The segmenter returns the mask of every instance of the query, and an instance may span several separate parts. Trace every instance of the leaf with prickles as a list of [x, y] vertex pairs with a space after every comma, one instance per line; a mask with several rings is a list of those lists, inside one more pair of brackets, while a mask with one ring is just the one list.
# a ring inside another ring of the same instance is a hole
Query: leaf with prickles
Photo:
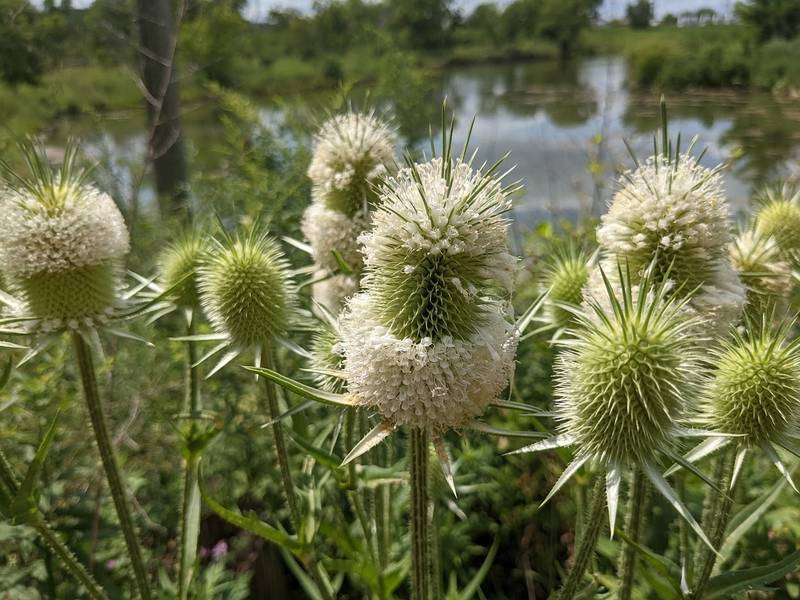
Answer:
[[684, 458], [677, 453], [670, 452], [666, 455], [679, 465], [689, 471], [700, 479], [715, 491], [726, 496], [726, 491], [722, 489], [709, 477], [699, 469], [695, 465]]
[[567, 434], [560, 434], [524, 447], [517, 450], [506, 453], [508, 455], [535, 452], [559, 448], [567, 447], [574, 444], [575, 440], [574, 436]]
[[153, 343], [146, 339], [133, 333], [122, 330], [114, 329], [107, 327], [103, 329], [108, 333], [117, 337], [142, 343], [149, 347], [155, 347]]
[[211, 333], [207, 334], [199, 334], [183, 336], [173, 337], [169, 338], [170, 341], [181, 342], [195, 342], [218, 341], [228, 340], [227, 334], [221, 333]]
[[453, 496], [457, 498], [457, 492], [455, 484], [451, 461], [444, 443], [441, 437], [436, 436], [433, 440], [433, 444], [437, 454], [444, 476], [453, 495]]
[[520, 335], [521, 335], [530, 324], [543, 306], [547, 298], [547, 294], [543, 294], [533, 302], [517, 321], [515, 326]]
[[572, 463], [568, 466], [556, 482], [546, 497], [540, 505], [540, 508], [545, 505], [574, 474], [591, 458], [588, 454], [574, 459]]
[[655, 467], [650, 464], [643, 464], [642, 469], [655, 487], [673, 507], [680, 516], [686, 521], [699, 537], [714, 553], [718, 555], [718, 553], [701, 527], [671, 487]]
[[229, 345], [229, 342], [226, 340], [214, 347], [210, 350], [193, 364], [191, 365], [193, 368], [197, 367], [210, 358], [218, 353]]
[[308, 400], [295, 406], [281, 414], [277, 417], [261, 425], [262, 429], [269, 427], [276, 423], [284, 420], [302, 412], [315, 405], [314, 401]]
[[509, 401], [497, 400], [489, 404], [490, 407], [504, 409], [515, 410], [527, 413], [536, 417], [551, 417], [556, 414], [551, 411], [546, 411], [534, 406], [519, 402]]
[[394, 431], [394, 427], [390, 422], [383, 421], [377, 425], [371, 430], [359, 441], [342, 461], [341, 466], [344, 466], [361, 456], [379, 444]]
[[788, 574], [796, 571], [800, 562], [800, 550], [794, 552], [779, 562], [770, 565], [737, 571], [727, 571], [716, 576], [711, 579], [706, 589], [706, 597], [710, 600], [726, 600], [730, 598], [737, 597], [738, 593], [748, 590], [757, 589], [761, 586], [780, 580]]
[[734, 487], [740, 473], [748, 450], [746, 446], [741, 446], [737, 451], [735, 458], [734, 467], [731, 478], [729, 490], [733, 490]]
[[352, 399], [346, 394], [338, 394], [316, 389], [292, 379], [266, 368], [258, 368], [245, 366], [244, 369], [257, 374], [273, 381], [285, 389], [307, 399], [330, 405], [346, 407], [352, 407], [354, 404]]
[[610, 535], [612, 539], [615, 531], [615, 524], [618, 511], [618, 505], [620, 492], [621, 476], [621, 468], [617, 465], [613, 465], [608, 470], [606, 476], [606, 490], [608, 513], [609, 513]]
[[209, 379], [227, 365], [237, 358], [242, 352], [238, 349], [233, 349], [224, 354], [218, 362], [209, 372], [204, 379]]
[[17, 491], [11, 507], [14, 515], [14, 520], [18, 523], [28, 523], [38, 514], [38, 499], [39, 495], [37, 487], [41, 471], [53, 441], [58, 420], [62, 409], [58, 408], [48, 429], [38, 447], [34, 457]]

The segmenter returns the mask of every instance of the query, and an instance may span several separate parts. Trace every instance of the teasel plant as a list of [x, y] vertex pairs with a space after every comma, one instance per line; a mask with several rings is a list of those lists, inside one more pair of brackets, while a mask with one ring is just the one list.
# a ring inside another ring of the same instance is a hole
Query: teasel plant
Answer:
[[541, 316], [537, 320], [543, 322], [542, 326], [527, 333], [522, 340], [552, 331], [551, 340], [556, 341], [561, 337], [572, 323], [575, 308], [580, 307], [584, 300], [584, 292], [597, 260], [597, 252], [589, 252], [588, 249], [571, 241], [566, 243], [560, 242], [554, 244], [545, 260], [546, 264], [541, 277], [540, 288], [546, 299]]
[[[734, 332], [731, 338], [713, 351], [710, 372], [703, 386], [698, 421], [701, 425], [729, 435], [722, 437], [709, 437], [688, 453], [681, 462], [669, 470], [668, 474], [715, 453], [713, 471], [714, 489], [708, 491], [703, 513], [703, 522], [714, 547], [719, 548], [723, 542], [733, 503], [732, 495], [748, 455], [755, 451], [763, 453], [794, 491], [798, 491], [788, 466], [778, 453], [784, 451], [795, 457], [800, 457], [798, 422], [800, 422], [800, 339], [791, 337], [791, 325], [787, 321], [773, 328], [770, 316], [762, 314], [761, 323], [751, 324], [742, 332]], [[687, 583], [691, 599], [702, 598], [718, 558], [717, 554], [699, 546], [695, 551], [694, 580]]]
[[185, 335], [173, 339], [183, 342], [186, 350], [185, 385], [185, 396], [180, 410], [177, 414], [177, 428], [181, 441], [181, 453], [183, 461], [183, 487], [180, 507], [179, 554], [177, 577], [177, 595], [180, 600], [187, 599], [194, 573], [201, 519], [201, 502], [199, 484], [200, 460], [203, 452], [218, 432], [214, 416], [203, 409], [197, 324], [201, 316], [199, 281], [199, 270], [209, 249], [209, 237], [202, 227], [195, 227], [185, 232], [162, 251], [157, 260], [157, 277], [155, 281], [138, 278], [147, 285], [150, 294], [161, 299], [148, 321], [153, 322], [178, 312], [185, 326]]
[[96, 378], [94, 358], [104, 355], [98, 331], [124, 338], [147, 342], [123, 327], [132, 318], [150, 314], [162, 298], [141, 296], [146, 284], [125, 285], [123, 262], [129, 248], [129, 236], [123, 217], [112, 198], [95, 187], [89, 180], [89, 171], [78, 165], [78, 145], [68, 143], [61, 166], [52, 169], [42, 144], [30, 141], [19, 146], [28, 172], [18, 172], [6, 162], [0, 163], [2, 182], [0, 186], [0, 225], [4, 232], [0, 245], [0, 270], [9, 289], [0, 296], [6, 307], [0, 326], [6, 332], [30, 340], [30, 348], [18, 364], [24, 365], [67, 332], [71, 337], [93, 432], [129, 556], [137, 594], [145, 600], [151, 597], [148, 576], [130, 510], [127, 492], [110, 437]]
[[756, 195], [756, 209], [754, 216], [756, 228], [761, 235], [773, 238], [780, 250], [782, 258], [790, 263], [794, 269], [800, 268], [800, 214], [800, 188], [790, 183], [786, 183], [780, 186], [767, 186]]
[[[306, 353], [287, 338], [289, 330], [306, 316], [298, 308], [294, 274], [279, 245], [259, 223], [242, 232], [229, 233], [221, 225], [219, 234], [213, 238], [197, 269], [197, 286], [200, 304], [215, 333], [187, 335], [175, 339], [187, 342], [218, 342], [194, 364], [199, 365], [221, 353], [221, 357], [206, 375], [208, 379], [243, 355], [253, 355], [256, 368], [276, 369], [276, 345], [283, 345], [294, 351]], [[284, 548], [299, 558], [308, 571], [308, 575], [302, 574], [301, 581], [313, 591], [313, 595], [324, 599], [333, 598], [334, 592], [330, 578], [317, 558], [313, 545], [314, 529], [306, 523], [298, 503], [296, 488], [289, 461], [276, 386], [270, 379], [257, 376], [256, 381], [263, 381], [270, 426], [292, 532], [227, 509], [212, 498], [205, 489], [199, 472], [198, 483], [200, 494], [207, 506], [224, 519]]]
[[[410, 490], [411, 596], [417, 600], [428, 600], [437, 589], [432, 577], [432, 532], [429, 488], [429, 448], [432, 444], [450, 490], [456, 493], [452, 466], [444, 440], [446, 431], [468, 429], [503, 435], [540, 438], [543, 433], [499, 430], [479, 420], [489, 406], [522, 410], [529, 414], [543, 414], [533, 407], [500, 399], [512, 376], [517, 340], [545, 302], [541, 297], [515, 322], [512, 318], [510, 303], [517, 261], [508, 250], [507, 227], [512, 195], [520, 189], [518, 183], [503, 184], [502, 159], [491, 166], [472, 167], [475, 155], [467, 157], [469, 134], [460, 155], [452, 154], [453, 121], [448, 125], [443, 112], [441, 155], [437, 157], [432, 140], [431, 159], [419, 164], [408, 156], [405, 167], [381, 184], [369, 231], [362, 236], [364, 269], [360, 292], [351, 298], [337, 321], [335, 351], [341, 360], [316, 361], [321, 390], [267, 369], [250, 368], [302, 397], [335, 406], [376, 414], [378, 423], [344, 456], [344, 466], [370, 451], [400, 428], [410, 437], [407, 456]], [[329, 377], [343, 381], [340, 393], [325, 384]]]
[[312, 202], [304, 214], [300, 230], [311, 245], [294, 244], [310, 253], [316, 267], [312, 288], [316, 301], [334, 312], [338, 312], [344, 300], [357, 292], [362, 266], [359, 237], [368, 227], [370, 212], [378, 198], [377, 189], [384, 177], [395, 169], [395, 148], [397, 137], [390, 120], [378, 115], [375, 111], [355, 111], [351, 106], [346, 112], [331, 116], [322, 123], [314, 137], [312, 158], [307, 173], [312, 183]]
[[576, 454], [542, 503], [548, 502], [583, 466], [593, 467], [595, 480], [589, 514], [571, 570], [562, 587], [559, 600], [570, 600], [579, 592], [602, 527], [602, 515], [607, 506], [611, 536], [614, 535], [623, 479], [630, 481], [623, 536], [627, 544], [621, 553], [618, 598], [630, 598], [635, 574], [636, 553], [647, 506], [645, 496], [648, 483], [661, 494], [694, 531], [704, 545], [712, 543], [662, 473], [663, 463], [676, 461], [691, 466], [691, 472], [708, 482], [709, 478], [681, 457], [679, 441], [682, 437], [712, 437], [715, 433], [690, 427], [691, 400], [698, 392], [700, 360], [697, 326], [699, 318], [684, 309], [688, 299], [670, 295], [666, 277], [655, 277], [655, 267], [634, 279], [629, 265], [617, 264], [616, 286], [599, 266], [607, 296], [605, 306], [592, 298], [574, 312], [574, 325], [562, 341], [563, 350], [558, 356], [555, 377], [555, 409], [558, 426], [555, 436], [511, 452], [517, 454], [574, 446]]

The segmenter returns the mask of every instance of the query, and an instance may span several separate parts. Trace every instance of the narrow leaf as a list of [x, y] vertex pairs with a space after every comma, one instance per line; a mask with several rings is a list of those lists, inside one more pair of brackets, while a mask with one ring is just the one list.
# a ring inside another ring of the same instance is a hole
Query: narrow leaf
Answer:
[[551, 490], [540, 505], [540, 507], [547, 503], [572, 476], [588, 461], [590, 457], [588, 454], [574, 459], [572, 463], [568, 466], [556, 482]]
[[325, 404], [337, 406], [351, 407], [354, 405], [352, 399], [347, 395], [334, 393], [316, 389], [269, 369], [245, 366], [244, 369], [264, 377], [273, 381], [285, 389], [307, 399], [316, 401]]
[[496, 537], [488, 551], [482, 565], [464, 589], [458, 595], [458, 600], [470, 600], [479, 590], [481, 584], [486, 577], [496, 556], [499, 546], [499, 538]]
[[573, 436], [568, 434], [560, 434], [524, 447], [517, 450], [506, 453], [508, 455], [535, 452], [565, 447], [572, 445], [575, 441]]
[[787, 481], [795, 492], [800, 493], [793, 481], [791, 474], [772, 446], [767, 441], [760, 446], [767, 455], [781, 474]]
[[394, 431], [394, 426], [385, 421], [380, 423], [367, 433], [353, 448], [343, 460], [341, 466], [344, 466], [361, 456], [376, 446]]
[[620, 492], [621, 476], [621, 470], [619, 465], [615, 465], [608, 469], [606, 476], [606, 490], [610, 529], [610, 536], [612, 539], [615, 531], [615, 524], [618, 511], [618, 505]]
[[437, 436], [433, 440], [433, 444], [437, 454], [443, 474], [454, 497], [457, 497], [457, 492], [454, 481], [454, 477], [450, 458], [442, 438]]
[[735, 594], [774, 582], [797, 570], [800, 560], [800, 550], [797, 550], [782, 560], [771, 565], [736, 571], [731, 571], [719, 574], [711, 579], [706, 589], [706, 597], [710, 600], [725, 600], [733, 598]]
[[494, 427], [479, 421], [474, 421], [467, 426], [473, 430], [488, 434], [509, 437], [532, 438], [541, 438], [546, 436], [544, 432], [526, 431], [512, 430]]

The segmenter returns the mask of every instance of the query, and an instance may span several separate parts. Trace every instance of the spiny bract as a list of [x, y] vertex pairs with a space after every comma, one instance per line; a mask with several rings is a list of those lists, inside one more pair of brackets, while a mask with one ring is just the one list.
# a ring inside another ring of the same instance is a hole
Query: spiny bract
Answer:
[[215, 329], [228, 335], [232, 344], [239, 347], [268, 343], [276, 336], [285, 336], [294, 304], [294, 288], [289, 272], [288, 264], [278, 244], [265, 234], [254, 231], [248, 234], [216, 240], [207, 258], [200, 269], [199, 285], [202, 306]]
[[172, 297], [178, 306], [189, 308], [196, 308], [199, 304], [198, 271], [208, 247], [208, 240], [200, 233], [190, 232], [168, 246], [158, 259], [159, 272], [161, 281], [165, 289], [173, 289]]
[[660, 453], [673, 451], [675, 431], [683, 415], [685, 402], [692, 397], [696, 389], [695, 374], [698, 367], [695, 340], [692, 330], [697, 323], [683, 311], [682, 303], [670, 298], [663, 283], [652, 287], [648, 278], [644, 279], [634, 293], [627, 277], [621, 277], [621, 293], [608, 292], [610, 308], [605, 310], [594, 302], [585, 314], [577, 316], [578, 324], [572, 333], [574, 337], [559, 358], [556, 369], [556, 405], [560, 432], [572, 438], [580, 456], [589, 456], [610, 465], [635, 465], [650, 462]]
[[635, 275], [657, 259], [656, 276], [669, 269], [674, 282], [687, 293], [712, 278], [715, 265], [724, 258], [729, 239], [728, 208], [723, 189], [719, 168], [708, 169], [700, 165], [691, 155], [683, 154], [676, 157], [653, 156], [635, 169], [624, 173], [620, 179], [618, 189], [597, 233], [598, 241], [605, 252], [627, 262]]
[[85, 172], [76, 168], [77, 150], [72, 147], [67, 149], [63, 165], [55, 172], [50, 168], [43, 150], [32, 146], [25, 151], [31, 173], [30, 179], [7, 170], [4, 187], [0, 188], [0, 269], [7, 278], [13, 292], [19, 295], [25, 316], [35, 318], [42, 329], [89, 325], [103, 321], [112, 310], [117, 299], [117, 287], [119, 283], [119, 263], [129, 250], [128, 232], [119, 209], [110, 197], [85, 181]]
[[308, 175], [315, 187], [315, 192], [327, 207], [349, 215], [362, 211], [376, 197], [373, 187], [385, 174], [394, 161], [395, 134], [391, 127], [371, 113], [348, 112], [331, 118], [323, 124], [315, 137], [312, 160], [308, 170]]
[[507, 297], [512, 286], [516, 260], [508, 251], [506, 213], [512, 208], [508, 193], [497, 180], [472, 169], [468, 163], [437, 158], [427, 163], [404, 169], [383, 185], [380, 205], [373, 214], [372, 229], [363, 236], [366, 275], [361, 285], [369, 291], [374, 304], [374, 314], [378, 321], [396, 336], [418, 342], [425, 338], [436, 340], [449, 336], [455, 339], [467, 339], [477, 332], [485, 318], [485, 311], [498, 299]]
[[789, 261], [796, 268], [800, 267], [800, 189], [795, 189], [791, 186], [786, 185], [781, 188], [767, 188], [758, 198], [760, 206], [755, 215], [757, 229], [762, 235], [774, 238], [782, 253], [784, 259]]
[[798, 425], [800, 417], [800, 347], [797, 340], [789, 341], [786, 336], [786, 327], [772, 333], [766, 325], [747, 338], [739, 335], [727, 342], [715, 353], [712, 376], [703, 397], [702, 421], [711, 428], [726, 433], [746, 435], [745, 443], [755, 445], [765, 442], [782, 442], [789, 431]]
[[[320, 328], [312, 337], [310, 351], [310, 366], [314, 373], [315, 380], [320, 388], [326, 391], [337, 393], [343, 393], [346, 389], [346, 384], [343, 373], [344, 361], [343, 350], [340, 343], [340, 335], [334, 326], [323, 322]], [[342, 372], [341, 377], [335, 374]]]

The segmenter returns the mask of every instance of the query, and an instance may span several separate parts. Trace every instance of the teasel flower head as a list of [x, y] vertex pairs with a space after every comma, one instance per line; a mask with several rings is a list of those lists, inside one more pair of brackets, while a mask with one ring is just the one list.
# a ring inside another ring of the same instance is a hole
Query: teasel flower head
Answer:
[[319, 329], [313, 334], [310, 349], [310, 369], [314, 374], [316, 384], [321, 390], [340, 394], [346, 392], [347, 386], [343, 373], [344, 363], [344, 358], [338, 322], [332, 319], [322, 321]]
[[199, 270], [199, 286], [201, 304], [214, 329], [235, 349], [240, 350], [250, 347], [258, 348], [272, 343], [275, 338], [285, 336], [295, 308], [295, 288], [285, 256], [277, 243], [256, 226], [248, 233], [224, 236], [219, 240], [214, 240], [207, 256]]
[[301, 226], [302, 233], [310, 243], [314, 262], [320, 269], [335, 272], [340, 266], [337, 257], [342, 260], [355, 272], [360, 272], [362, 265], [362, 259], [358, 238], [369, 225], [369, 221], [366, 213], [358, 212], [352, 215], [347, 215], [337, 210], [331, 209], [317, 199], [315, 193], [315, 198], [311, 205], [305, 210]]
[[308, 170], [308, 174], [323, 204], [329, 208], [348, 215], [353, 215], [363, 211], [375, 198], [374, 186], [383, 178], [394, 161], [395, 133], [391, 126], [371, 112], [363, 113], [350, 111], [344, 114], [333, 116], [323, 124], [315, 136], [312, 160]]
[[790, 264], [783, 259], [782, 254], [774, 238], [765, 236], [757, 229], [745, 229], [738, 234], [731, 244], [729, 249], [731, 265], [738, 274], [747, 291], [746, 312], [750, 319], [757, 321], [761, 319], [761, 315], [779, 314], [785, 307], [792, 284]]
[[121, 262], [129, 249], [129, 237], [122, 215], [112, 199], [87, 181], [87, 172], [77, 167], [77, 146], [71, 145], [66, 149], [63, 164], [56, 171], [50, 167], [43, 148], [32, 144], [22, 147], [30, 175], [17, 174], [10, 166], [3, 164], [4, 180], [0, 185], [0, 269], [19, 302], [15, 309], [37, 331], [90, 327], [104, 322], [112, 315], [119, 301]]
[[763, 237], [771, 237], [775, 240], [784, 260], [788, 261], [794, 268], [800, 268], [800, 189], [788, 184], [780, 188], [767, 188], [758, 196], [759, 207], [755, 214], [756, 229]]
[[700, 348], [696, 335], [697, 319], [684, 310], [686, 299], [678, 299], [668, 291], [667, 278], [656, 278], [647, 268], [634, 288], [631, 270], [618, 264], [615, 287], [601, 270], [608, 300], [606, 308], [593, 301], [580, 313], [556, 365], [555, 406], [559, 433], [552, 438], [521, 448], [517, 453], [571, 446], [575, 447], [575, 457], [549, 494], [546, 501], [585, 464], [590, 463], [606, 472], [609, 513], [613, 533], [623, 470], [640, 469], [694, 529], [706, 544], [711, 544], [700, 527], [661, 474], [660, 461], [677, 456], [678, 437], [686, 434], [687, 406], [699, 392]]
[[170, 294], [175, 304], [180, 308], [193, 309], [199, 306], [200, 301], [198, 279], [198, 272], [209, 246], [208, 239], [202, 234], [195, 231], [190, 231], [174, 242], [170, 243], [158, 258], [158, 265], [161, 284], [167, 289], [172, 290]]
[[353, 296], [359, 289], [359, 282], [357, 274], [339, 274], [331, 275], [329, 271], [320, 270], [316, 272], [314, 276], [317, 280], [312, 286], [312, 295], [315, 302], [326, 308], [333, 313], [337, 314], [341, 311], [345, 304], [347, 299]]
[[729, 241], [728, 206], [724, 193], [720, 168], [710, 169], [704, 167], [687, 152], [675, 156], [657, 155], [623, 174], [619, 182], [619, 187], [597, 233], [598, 242], [605, 253], [627, 262], [635, 275], [656, 261], [656, 276], [669, 269], [675, 285], [688, 293], [712, 278], [715, 265], [724, 260]]
[[761, 449], [795, 490], [797, 490], [788, 469], [776, 451], [776, 446], [781, 447], [796, 455], [800, 455], [797, 443], [799, 436], [797, 426], [800, 419], [800, 339], [789, 339], [790, 327], [787, 323], [772, 329], [766, 315], [762, 315], [760, 325], [751, 323], [744, 334], [737, 333], [714, 351], [710, 374], [702, 395], [699, 424], [732, 437], [717, 437], [707, 439], [686, 455], [685, 461], [694, 462], [726, 446], [735, 446], [736, 456], [730, 486], [734, 486], [748, 450]]
[[557, 248], [549, 260], [543, 274], [542, 286], [548, 297], [546, 308], [548, 317], [551, 323], [560, 327], [568, 325], [572, 320], [573, 312], [564, 306], [579, 307], [583, 301], [583, 290], [588, 282], [593, 260], [584, 250], [574, 245], [568, 245], [564, 247]]
[[509, 383], [518, 336], [510, 317], [509, 302], [516, 260], [508, 251], [506, 214], [511, 208], [510, 194], [517, 189], [516, 183], [505, 187], [495, 175], [499, 163], [485, 172], [473, 169], [469, 161], [452, 157], [447, 143], [443, 156], [422, 164], [412, 164], [384, 182], [372, 220], [372, 229], [363, 235], [365, 272], [361, 293], [352, 298], [342, 319], [342, 341], [348, 390], [358, 404], [373, 408], [390, 424], [428, 428], [438, 433], [452, 427], [461, 427], [480, 415]]

